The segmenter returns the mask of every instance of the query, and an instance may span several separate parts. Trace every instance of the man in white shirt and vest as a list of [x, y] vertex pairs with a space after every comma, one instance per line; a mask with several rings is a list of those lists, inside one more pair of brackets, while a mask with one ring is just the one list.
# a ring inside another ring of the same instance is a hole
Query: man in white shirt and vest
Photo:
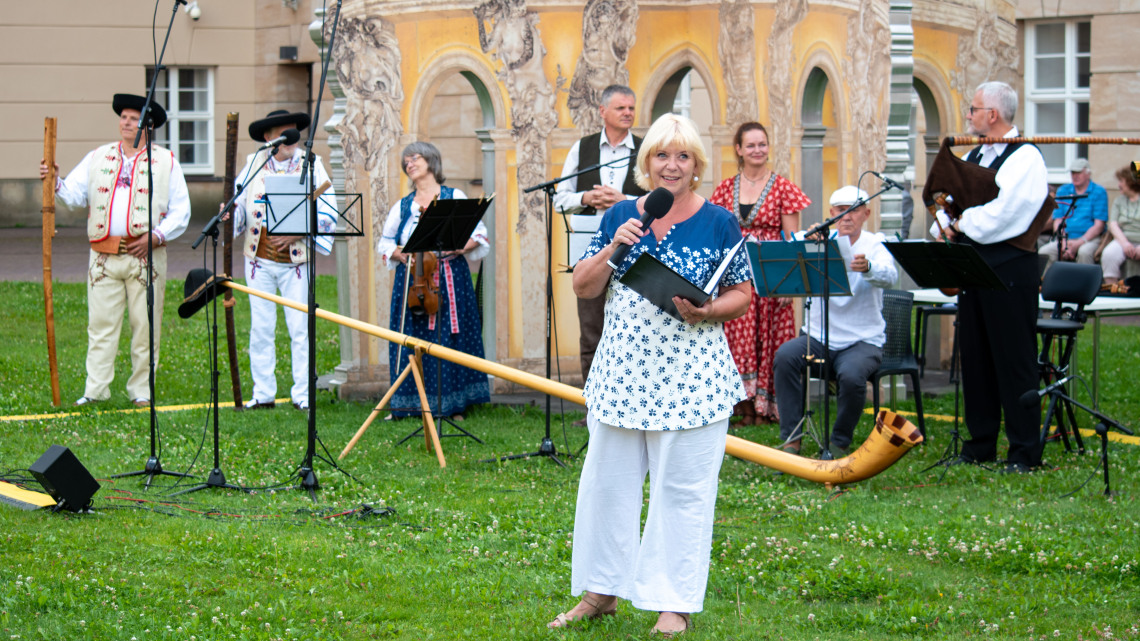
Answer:
[[[88, 206], [87, 233], [91, 244], [87, 280], [89, 318], [85, 391], [74, 405], [80, 406], [109, 399], [124, 310], [128, 313], [132, 334], [131, 345], [132, 372], [126, 387], [129, 398], [139, 407], [150, 405], [149, 372], [150, 359], [147, 302], [147, 266], [148, 236], [153, 260], [151, 272], [154, 294], [155, 351], [154, 361], [157, 368], [167, 265], [166, 244], [184, 232], [190, 220], [190, 200], [182, 168], [172, 152], [152, 144], [149, 163], [152, 168], [153, 191], [148, 194], [148, 156], [144, 137], [137, 148], [134, 144], [145, 97], [129, 94], [114, 94], [112, 108], [119, 117], [120, 140], [94, 149], [56, 187], [57, 198], [72, 207]], [[148, 116], [156, 129], [165, 124], [168, 116], [160, 105], [152, 103]], [[49, 173], [45, 162], [41, 161], [41, 179]]]
[[[292, 235], [268, 234], [269, 222], [266, 199], [272, 207], [274, 194], [266, 195], [265, 178], [270, 175], [295, 175], [299, 181], [304, 161], [304, 151], [296, 141], [291, 144], [283, 143], [250, 155], [236, 178], [237, 185], [246, 184], [245, 190], [234, 205], [234, 237], [244, 236], [242, 240], [248, 287], [299, 302], [307, 302], [309, 283], [306, 263], [313, 258], [308, 255], [307, 237]], [[251, 324], [249, 350], [254, 394], [244, 407], [251, 409], [274, 409], [277, 390], [275, 330], [277, 319], [277, 304], [256, 296], [250, 296]], [[307, 409], [309, 405], [307, 320], [306, 313], [286, 307], [284, 313], [289, 335], [293, 383], [290, 394], [295, 409]], [[250, 124], [249, 133], [254, 142], [265, 143], [276, 139], [289, 129], [304, 130], [310, 125], [308, 114], [277, 110]], [[337, 212], [335, 194], [330, 187], [318, 198], [318, 232], [328, 234], [335, 230]], [[330, 179], [319, 157], [314, 157], [314, 181], [318, 188]], [[323, 256], [332, 253], [332, 236], [317, 235], [316, 248]], [[278, 219], [290, 213], [274, 210]], [[268, 158], [260, 171], [252, 173]]]
[[[1039, 441], [1041, 414], [1039, 406], [1024, 407], [1019, 400], [1025, 392], [1037, 389], [1039, 376], [1036, 358], [1036, 324], [1039, 281], [1036, 240], [1050, 218], [1051, 210], [1043, 206], [1048, 195], [1047, 168], [1041, 152], [1033, 144], [1001, 143], [978, 146], [965, 159], [996, 170], [997, 197], [992, 201], [965, 209], [953, 222], [941, 211], [938, 216], [949, 240], [972, 244], [1009, 290], [964, 288], [959, 295], [959, 329], [965, 421], [971, 438], [963, 445], [960, 462], [981, 463], [997, 461], [997, 441], [1003, 418], [1009, 447], [1003, 472], [1026, 472], [1040, 465], [1042, 445]], [[1015, 90], [1004, 82], [985, 82], [977, 88], [968, 111], [969, 133], [985, 137], [1008, 138], [1020, 136], [1013, 122], [1019, 101]]]
[[[630, 133], [635, 117], [636, 97], [631, 88], [621, 85], [610, 85], [603, 90], [599, 109], [604, 125], [603, 131], [582, 138], [571, 147], [563, 167], [562, 176], [567, 176], [600, 163], [615, 163], [559, 183], [554, 198], [555, 213], [578, 214], [595, 214], [600, 217], [610, 207], [624, 199], [637, 197], [647, 193], [636, 184], [633, 169], [641, 140]], [[605, 294], [595, 298], [577, 300], [580, 329], [580, 360], [584, 385], [603, 329]]]
[[830, 216], [837, 216], [854, 204], [860, 203], [836, 223], [836, 235], [850, 240], [852, 260], [846, 269], [851, 291], [850, 296], [832, 296], [829, 301], [829, 352], [824, 354], [823, 300], [812, 297], [809, 324], [812, 336], [804, 334], [778, 347], [774, 361], [774, 382], [780, 418], [780, 436], [785, 451], [799, 453], [803, 433], [797, 428], [804, 414], [803, 378], [809, 346], [814, 359], [829, 358], [830, 370], [837, 383], [837, 410], [829, 441], [830, 451], [836, 459], [849, 454], [855, 428], [864, 410], [867, 381], [879, 367], [886, 338], [886, 326], [882, 314], [883, 290], [892, 286], [899, 278], [893, 257], [883, 244], [883, 234], [862, 231], [863, 225], [870, 215], [865, 191], [849, 185], [834, 192], [830, 198]]

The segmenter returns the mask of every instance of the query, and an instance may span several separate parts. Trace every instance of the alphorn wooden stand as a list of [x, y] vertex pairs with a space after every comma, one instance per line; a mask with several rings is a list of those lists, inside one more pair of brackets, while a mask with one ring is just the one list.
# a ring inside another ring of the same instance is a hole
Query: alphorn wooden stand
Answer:
[[340, 461], [352, 450], [371, 424], [386, 406], [410, 373], [413, 377], [420, 400], [422, 421], [426, 448], [430, 453], [433, 449], [441, 467], [446, 467], [446, 463], [425, 388], [422, 360], [425, 350], [419, 346], [415, 346], [413, 355], [409, 358], [408, 364], [392, 384], [387, 392], [348, 443], [338, 457]]
[[52, 117], [45, 117], [44, 128], [44, 159], [49, 172], [42, 182], [42, 215], [43, 267], [45, 316], [52, 399], [53, 406], [61, 406], [59, 377], [56, 348], [52, 279], [52, 240], [55, 234], [55, 191], [57, 176], [55, 169], [55, 152], [57, 133], [57, 120]]

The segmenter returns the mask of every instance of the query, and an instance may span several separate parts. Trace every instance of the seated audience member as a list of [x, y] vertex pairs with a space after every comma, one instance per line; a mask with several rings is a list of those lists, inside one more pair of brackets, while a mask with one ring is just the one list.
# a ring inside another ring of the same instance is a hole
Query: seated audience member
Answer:
[[[1052, 219], [1053, 240], [1040, 248], [1038, 254], [1047, 257], [1046, 270], [1055, 260], [1075, 261], [1081, 263], [1092, 264], [1108, 217], [1108, 199], [1106, 189], [1091, 180], [1091, 170], [1088, 160], [1078, 157], [1070, 166], [1071, 183], [1059, 186], [1056, 193], [1058, 204]], [[1058, 244], [1058, 236], [1064, 226], [1064, 238]]]
[[1126, 260], [1129, 261], [1130, 272], [1140, 272], [1140, 182], [1133, 177], [1129, 167], [1125, 166], [1115, 173], [1121, 194], [1114, 200], [1109, 218], [1108, 229], [1111, 239], [1105, 247], [1101, 256], [1101, 261], [1105, 282], [1114, 283], [1122, 279]]
[[[898, 274], [893, 257], [883, 245], [884, 237], [878, 233], [864, 232], [862, 228], [870, 213], [865, 203], [868, 194], [853, 186], [845, 186], [834, 192], [830, 199], [830, 216], [836, 216], [858, 201], [861, 205], [836, 222], [836, 233], [850, 240], [852, 260], [846, 269], [852, 295], [831, 297], [829, 305], [830, 331], [829, 358], [831, 371], [837, 382], [837, 412], [831, 434], [830, 451], [836, 459], [848, 455], [856, 425], [864, 409], [867, 379], [879, 368], [886, 336], [882, 312], [883, 290], [896, 282]], [[780, 436], [785, 451], [799, 453], [803, 428], [797, 429], [804, 413], [803, 373], [809, 344], [812, 357], [818, 359], [824, 356], [823, 300], [813, 297], [810, 312], [810, 336], [802, 335], [781, 345], [775, 355], [775, 388], [780, 418]]]

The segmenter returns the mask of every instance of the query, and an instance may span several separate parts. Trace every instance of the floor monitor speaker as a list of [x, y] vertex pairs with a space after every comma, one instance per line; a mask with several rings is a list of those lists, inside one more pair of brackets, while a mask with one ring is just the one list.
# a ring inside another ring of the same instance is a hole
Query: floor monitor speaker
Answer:
[[100, 485], [68, 448], [53, 444], [29, 469], [33, 476], [42, 486], [47, 493], [57, 501], [57, 509], [65, 509], [76, 512], [82, 511], [90, 505], [92, 496], [98, 491]]

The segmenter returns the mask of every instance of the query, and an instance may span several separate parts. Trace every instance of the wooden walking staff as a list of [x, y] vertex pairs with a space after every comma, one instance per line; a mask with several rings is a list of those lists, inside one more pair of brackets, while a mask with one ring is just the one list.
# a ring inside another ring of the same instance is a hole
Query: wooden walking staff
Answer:
[[52, 284], [52, 239], [55, 234], [55, 190], [57, 178], [55, 167], [55, 151], [57, 131], [57, 120], [52, 117], [45, 117], [44, 126], [44, 159], [49, 172], [42, 182], [43, 267], [45, 314], [49, 365], [53, 405], [58, 407], [61, 403], [55, 336]]
[[[223, 299], [227, 345], [227, 353], [229, 362], [235, 410], [243, 410], [243, 402], [237, 355], [237, 349], [233, 308], [236, 302], [231, 289], [226, 289]], [[227, 116], [225, 159], [225, 175], [223, 185], [223, 204], [232, 198], [235, 186], [236, 161], [239, 113], [229, 112]], [[223, 273], [232, 278], [233, 256], [233, 216], [229, 215], [224, 221], [222, 234], [223, 250]]]

